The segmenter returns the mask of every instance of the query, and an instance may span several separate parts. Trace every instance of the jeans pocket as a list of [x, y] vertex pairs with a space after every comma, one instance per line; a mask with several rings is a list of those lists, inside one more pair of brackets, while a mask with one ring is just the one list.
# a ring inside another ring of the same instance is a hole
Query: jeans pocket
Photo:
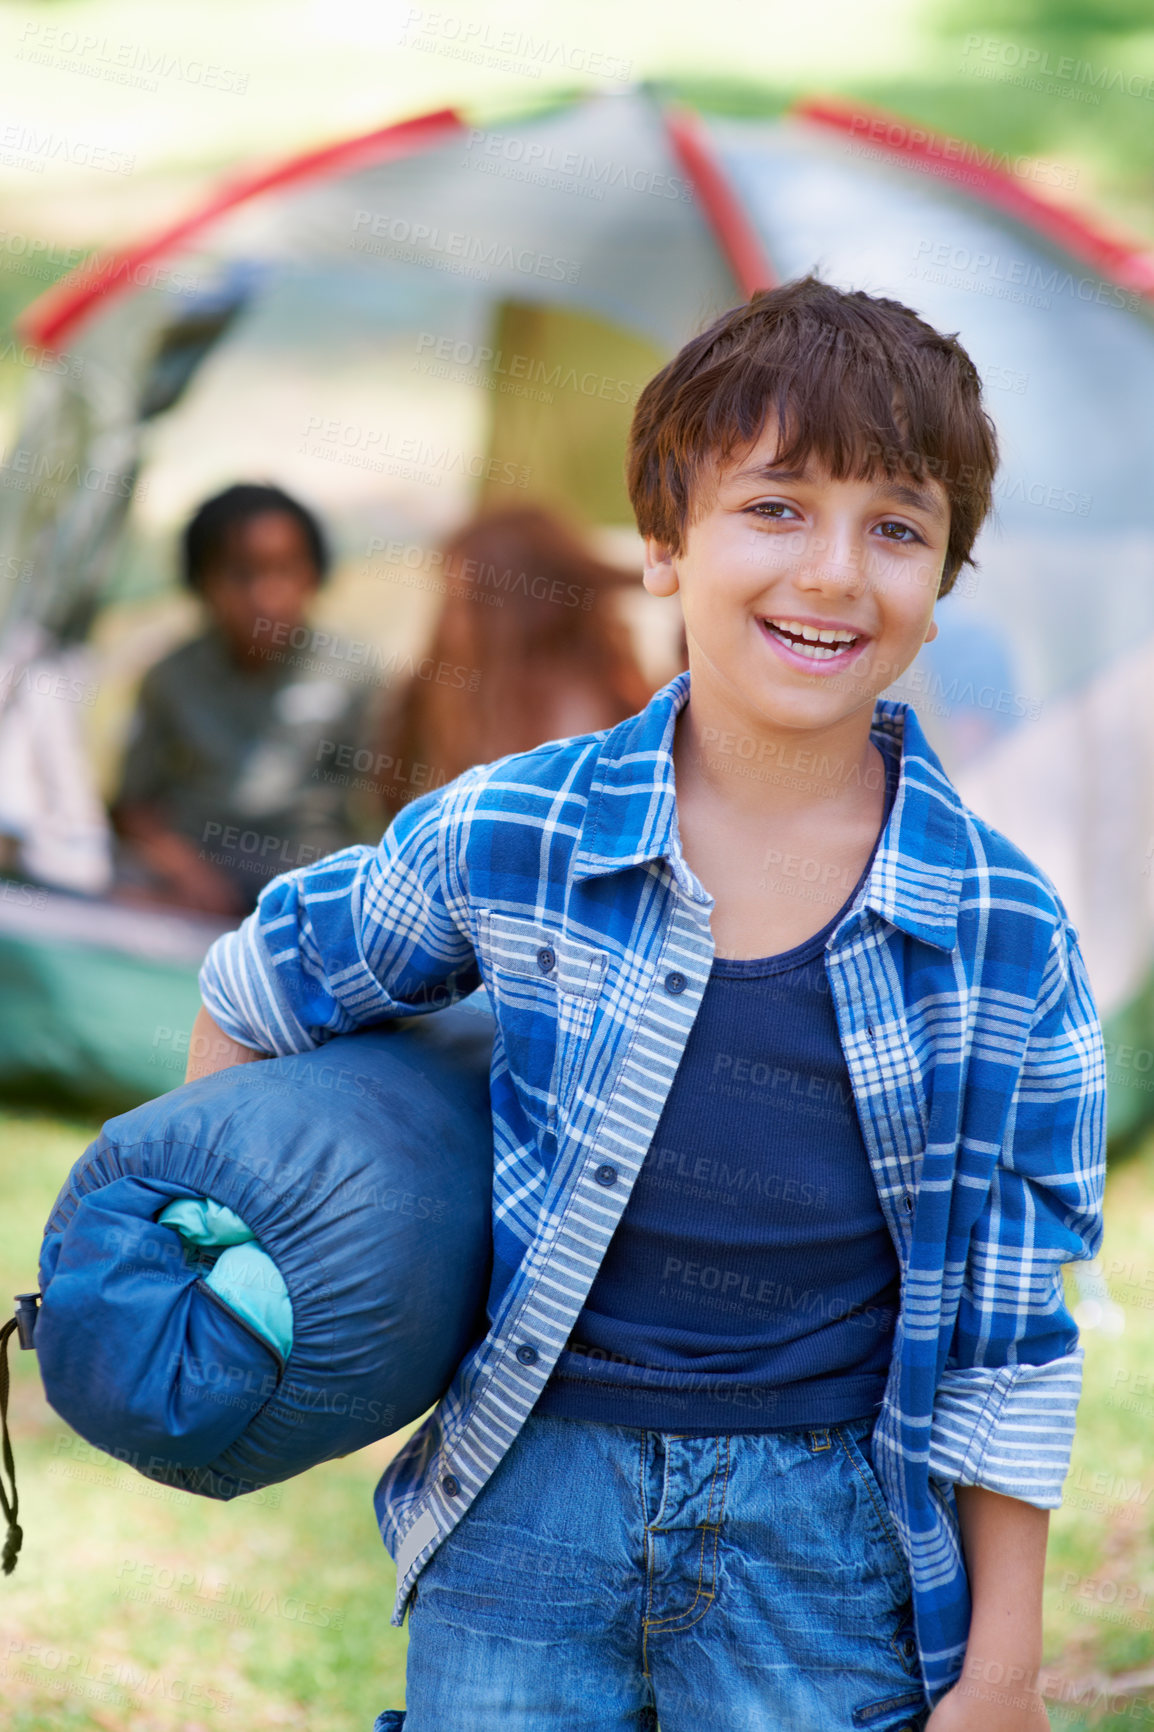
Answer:
[[[838, 1426], [833, 1429], [851, 1465], [864, 1485], [876, 1515], [879, 1528], [892, 1549], [908, 1580], [908, 1563], [869, 1455], [848, 1427]], [[909, 1585], [912, 1594], [912, 1581]]]

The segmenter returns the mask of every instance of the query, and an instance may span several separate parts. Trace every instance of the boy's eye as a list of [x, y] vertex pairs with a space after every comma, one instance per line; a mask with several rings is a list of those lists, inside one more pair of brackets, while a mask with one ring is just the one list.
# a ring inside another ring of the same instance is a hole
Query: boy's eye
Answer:
[[778, 520], [783, 519], [786, 513], [791, 513], [795, 516], [794, 508], [782, 501], [764, 501], [754, 504], [750, 509], [751, 513], [759, 516]]
[[878, 526], [885, 538], [897, 542], [910, 541], [918, 541], [922, 539], [909, 525], [895, 520], [887, 520]]

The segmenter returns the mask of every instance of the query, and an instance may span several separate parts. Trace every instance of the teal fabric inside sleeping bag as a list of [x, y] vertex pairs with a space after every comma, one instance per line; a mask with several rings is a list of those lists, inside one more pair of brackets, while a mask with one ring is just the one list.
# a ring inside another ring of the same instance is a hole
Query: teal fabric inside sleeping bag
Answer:
[[160, 1224], [176, 1228], [186, 1245], [219, 1253], [204, 1281], [225, 1305], [251, 1326], [285, 1363], [291, 1354], [293, 1339], [293, 1313], [287, 1287], [274, 1263], [245, 1222], [232, 1210], [210, 1199], [182, 1198], [168, 1205], [157, 1217]]

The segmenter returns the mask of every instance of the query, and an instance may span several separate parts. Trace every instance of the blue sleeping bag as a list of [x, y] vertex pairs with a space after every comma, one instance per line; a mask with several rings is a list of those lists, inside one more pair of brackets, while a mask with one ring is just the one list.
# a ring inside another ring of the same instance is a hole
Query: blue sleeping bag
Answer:
[[492, 1128], [487, 1080], [494, 1027], [482, 993], [450, 1009], [334, 1039], [311, 1053], [246, 1065], [189, 1084], [110, 1121], [72, 1170], [44, 1231], [34, 1341], [48, 1402], [84, 1439], [156, 1480], [221, 1499], [286, 1479], [398, 1430], [439, 1400], [469, 1345], [483, 1334], [491, 1258]]

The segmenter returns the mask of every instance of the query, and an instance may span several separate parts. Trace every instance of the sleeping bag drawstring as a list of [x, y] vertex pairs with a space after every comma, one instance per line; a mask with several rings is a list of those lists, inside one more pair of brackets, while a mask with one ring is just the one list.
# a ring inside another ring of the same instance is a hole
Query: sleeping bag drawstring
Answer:
[[13, 1572], [22, 1542], [23, 1534], [17, 1520], [19, 1505], [14, 1466], [7, 1416], [9, 1387], [8, 1344], [10, 1338], [17, 1328], [17, 1321], [14, 1317], [0, 1328], [0, 1432], [3, 1466], [11, 1485], [11, 1501], [0, 1476], [0, 1502], [7, 1525], [2, 1561], [3, 1572], [6, 1576]]
[[13, 1573], [24, 1535], [17, 1519], [19, 1504], [7, 1413], [10, 1382], [8, 1359], [9, 1338], [17, 1331], [21, 1349], [32, 1350], [41, 1293], [17, 1293], [15, 1316], [0, 1328], [0, 1454], [11, 1488], [10, 1498], [0, 1474], [0, 1504], [6, 1523], [6, 1533], [2, 1556], [2, 1568], [5, 1575]]

